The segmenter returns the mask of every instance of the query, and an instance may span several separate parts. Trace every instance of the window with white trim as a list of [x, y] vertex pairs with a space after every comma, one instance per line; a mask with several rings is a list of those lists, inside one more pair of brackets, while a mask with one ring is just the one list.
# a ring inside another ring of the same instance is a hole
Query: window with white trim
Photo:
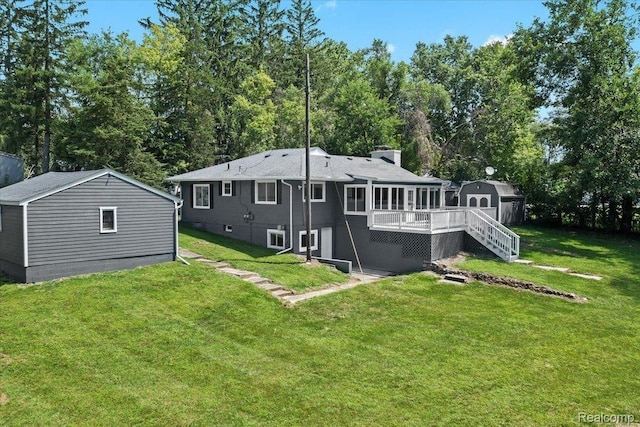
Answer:
[[[325, 202], [326, 198], [325, 182], [310, 182], [311, 190], [311, 202]], [[306, 201], [306, 183], [303, 182], [303, 201], [307, 202]]]
[[345, 185], [345, 213], [360, 214], [366, 213], [366, 186], [362, 185]]
[[[299, 252], [303, 252], [307, 250], [307, 240], [308, 242], [306, 230], [304, 230], [299, 232]], [[311, 230], [310, 247], [312, 251], [318, 249], [318, 230]]]
[[209, 209], [211, 200], [210, 195], [210, 184], [193, 184], [193, 207], [196, 209]]
[[271, 180], [269, 181], [255, 181], [255, 204], [277, 204], [277, 188], [276, 181]]
[[429, 192], [430, 194], [429, 199], [430, 197], [429, 208], [432, 209], [436, 209], [440, 208], [441, 204], [441, 193], [440, 188], [430, 188]]
[[276, 249], [285, 249], [285, 230], [269, 229], [267, 231], [267, 248]]
[[230, 181], [222, 181], [222, 196], [232, 196], [233, 194], [233, 189], [232, 182]]
[[100, 233], [104, 234], [107, 233], [117, 233], [117, 207], [99, 207], [100, 215]]
[[381, 210], [404, 210], [405, 203], [404, 196], [405, 187], [379, 186], [374, 186], [374, 209]]

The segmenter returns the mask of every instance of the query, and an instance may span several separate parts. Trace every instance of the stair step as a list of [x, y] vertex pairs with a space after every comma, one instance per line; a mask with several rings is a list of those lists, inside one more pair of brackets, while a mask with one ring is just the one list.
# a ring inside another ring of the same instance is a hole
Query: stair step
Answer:
[[259, 276], [252, 276], [250, 277], [244, 279], [244, 280], [251, 283], [258, 285], [259, 284], [266, 283], [270, 283], [270, 280], [266, 278]]
[[268, 291], [274, 291], [281, 290], [283, 289], [281, 285], [274, 284], [272, 283], [267, 282], [265, 283], [261, 283], [257, 286]]
[[459, 283], [467, 283], [468, 279], [466, 276], [453, 274], [447, 274], [444, 276], [444, 280], [451, 281]]
[[282, 297], [290, 295], [294, 294], [293, 293], [292, 291], [283, 289], [279, 289], [281, 290], [276, 290], [271, 292], [272, 295], [276, 297]]

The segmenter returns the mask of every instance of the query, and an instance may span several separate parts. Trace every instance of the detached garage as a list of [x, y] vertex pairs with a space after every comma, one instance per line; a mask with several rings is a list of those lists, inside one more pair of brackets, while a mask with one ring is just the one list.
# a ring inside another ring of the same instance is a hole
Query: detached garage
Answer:
[[70, 172], [52, 172], [0, 189], [0, 271], [21, 282], [36, 282], [86, 273], [112, 271], [175, 260], [177, 253], [177, 214], [181, 200], [112, 170], [104, 169], [96, 171]]
[[503, 225], [521, 225], [525, 220], [525, 210], [526, 198], [518, 186], [505, 182], [486, 180], [479, 180], [463, 183], [459, 192], [459, 206], [474, 207], [494, 207], [497, 211], [497, 218]]

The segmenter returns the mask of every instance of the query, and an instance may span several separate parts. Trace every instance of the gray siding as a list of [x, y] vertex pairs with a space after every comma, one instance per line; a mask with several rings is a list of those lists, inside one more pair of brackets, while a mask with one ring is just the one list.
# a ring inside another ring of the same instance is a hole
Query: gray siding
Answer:
[[18, 206], [0, 205], [2, 212], [2, 231], [0, 231], [0, 260], [14, 264], [22, 267], [24, 265], [23, 258], [24, 247], [23, 246], [23, 208]]
[[491, 195], [491, 207], [498, 207], [498, 195], [497, 191], [493, 185], [485, 182], [478, 181], [474, 183], [465, 185], [461, 189], [459, 195], [459, 200], [460, 206], [467, 206], [467, 195], [472, 194], [487, 194]]
[[[182, 194], [184, 201], [182, 216], [182, 223], [214, 233], [249, 242], [257, 245], [266, 246], [268, 229], [275, 229], [279, 226], [286, 228], [286, 247], [291, 246], [289, 216], [289, 187], [278, 180], [278, 204], [254, 204], [254, 181], [234, 181], [234, 196], [222, 196], [220, 190], [221, 182], [205, 183], [211, 185], [213, 203], [210, 209], [196, 209], [192, 207], [192, 185], [200, 183], [182, 183]], [[340, 208], [334, 184], [330, 182], [325, 185], [325, 202], [312, 202], [312, 229], [318, 229], [319, 251], [313, 251], [314, 255], [320, 255], [320, 228], [325, 227], [335, 227], [335, 210]], [[291, 185], [293, 208], [293, 251], [298, 253], [298, 242], [299, 232], [306, 229], [305, 214], [300, 181], [285, 181]], [[231, 225], [233, 232], [225, 232], [225, 225]], [[245, 220], [244, 215], [251, 215]]]
[[22, 274], [25, 279], [18, 279], [25, 282], [39, 282], [82, 274], [115, 271], [129, 269], [152, 264], [173, 261], [173, 254], [165, 254], [127, 258], [102, 260], [96, 261], [70, 262], [47, 265], [43, 265], [25, 268]]
[[0, 153], [0, 188], [22, 181], [24, 178], [24, 163], [23, 159], [11, 156], [6, 156]]
[[501, 223], [505, 225], [519, 225], [523, 223], [525, 219], [525, 197], [515, 197], [511, 198], [503, 197], [500, 203], [501, 213]]
[[[174, 242], [174, 206], [173, 202], [112, 176], [104, 176], [31, 203], [28, 208], [29, 267], [57, 264], [78, 263], [93, 261], [171, 254], [175, 253]], [[117, 233], [100, 234], [99, 207], [117, 207]]]

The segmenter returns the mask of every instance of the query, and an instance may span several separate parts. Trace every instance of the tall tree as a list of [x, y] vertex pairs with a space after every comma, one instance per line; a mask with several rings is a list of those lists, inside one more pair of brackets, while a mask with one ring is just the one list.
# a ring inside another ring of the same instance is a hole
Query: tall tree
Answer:
[[248, 63], [255, 69], [262, 67], [268, 71], [278, 67], [281, 61], [282, 53], [282, 36], [284, 28], [283, 18], [286, 11], [280, 9], [280, 0], [251, 0], [243, 9], [242, 19], [244, 24], [244, 28], [248, 58]]
[[78, 41], [68, 51], [69, 58], [76, 66], [70, 81], [70, 89], [74, 97], [67, 120], [63, 126], [65, 139], [57, 145], [56, 154], [60, 167], [73, 170], [109, 167], [130, 175], [155, 186], [161, 186], [163, 176], [160, 163], [143, 146], [152, 127], [153, 113], [143, 100], [135, 95], [141, 91], [136, 76], [139, 67], [137, 45], [124, 34], [114, 36], [108, 33], [93, 37], [85, 42]]
[[546, 21], [536, 20], [529, 29], [520, 29], [515, 35], [518, 51], [526, 65], [524, 76], [536, 81], [540, 89], [540, 100], [547, 99], [545, 106], [556, 110], [554, 121], [556, 132], [563, 148], [567, 176], [564, 197], [571, 201], [570, 213], [581, 218], [585, 213], [581, 206], [586, 201], [590, 202], [591, 217], [596, 219], [598, 207], [604, 226], [610, 229], [630, 230], [633, 206], [640, 196], [640, 119], [637, 113], [640, 109], [640, 85], [636, 51], [632, 47], [638, 25], [637, 4], [623, 0], [598, 1], [594, 0], [578, 0], [569, 2], [554, 0], [546, 3], [550, 18]]
[[[54, 122], [64, 105], [65, 69], [65, 52], [70, 42], [85, 34], [83, 30], [87, 22], [74, 20], [79, 16], [85, 14], [84, 1], [76, 0], [35, 0], [22, 9], [24, 27], [17, 53], [21, 61], [20, 65], [21, 69], [17, 71], [20, 89], [28, 94], [23, 101], [28, 108], [18, 107], [18, 110], [30, 111], [30, 117], [23, 115], [21, 125], [31, 128], [31, 141], [36, 156], [41, 154], [41, 166], [38, 170], [45, 172], [49, 171], [51, 161], [50, 156], [53, 136]], [[36, 163], [36, 159], [32, 157], [31, 162]], [[20, 141], [24, 144], [28, 141]]]
[[285, 58], [285, 70], [282, 83], [284, 87], [292, 85], [298, 88], [304, 88], [305, 82], [305, 76], [306, 54], [310, 55], [311, 60], [314, 64], [315, 76], [321, 76], [317, 66], [321, 64], [318, 55], [323, 46], [324, 38], [324, 33], [318, 28], [319, 20], [316, 16], [310, 0], [292, 0], [284, 18], [286, 33], [285, 39], [286, 43]]

